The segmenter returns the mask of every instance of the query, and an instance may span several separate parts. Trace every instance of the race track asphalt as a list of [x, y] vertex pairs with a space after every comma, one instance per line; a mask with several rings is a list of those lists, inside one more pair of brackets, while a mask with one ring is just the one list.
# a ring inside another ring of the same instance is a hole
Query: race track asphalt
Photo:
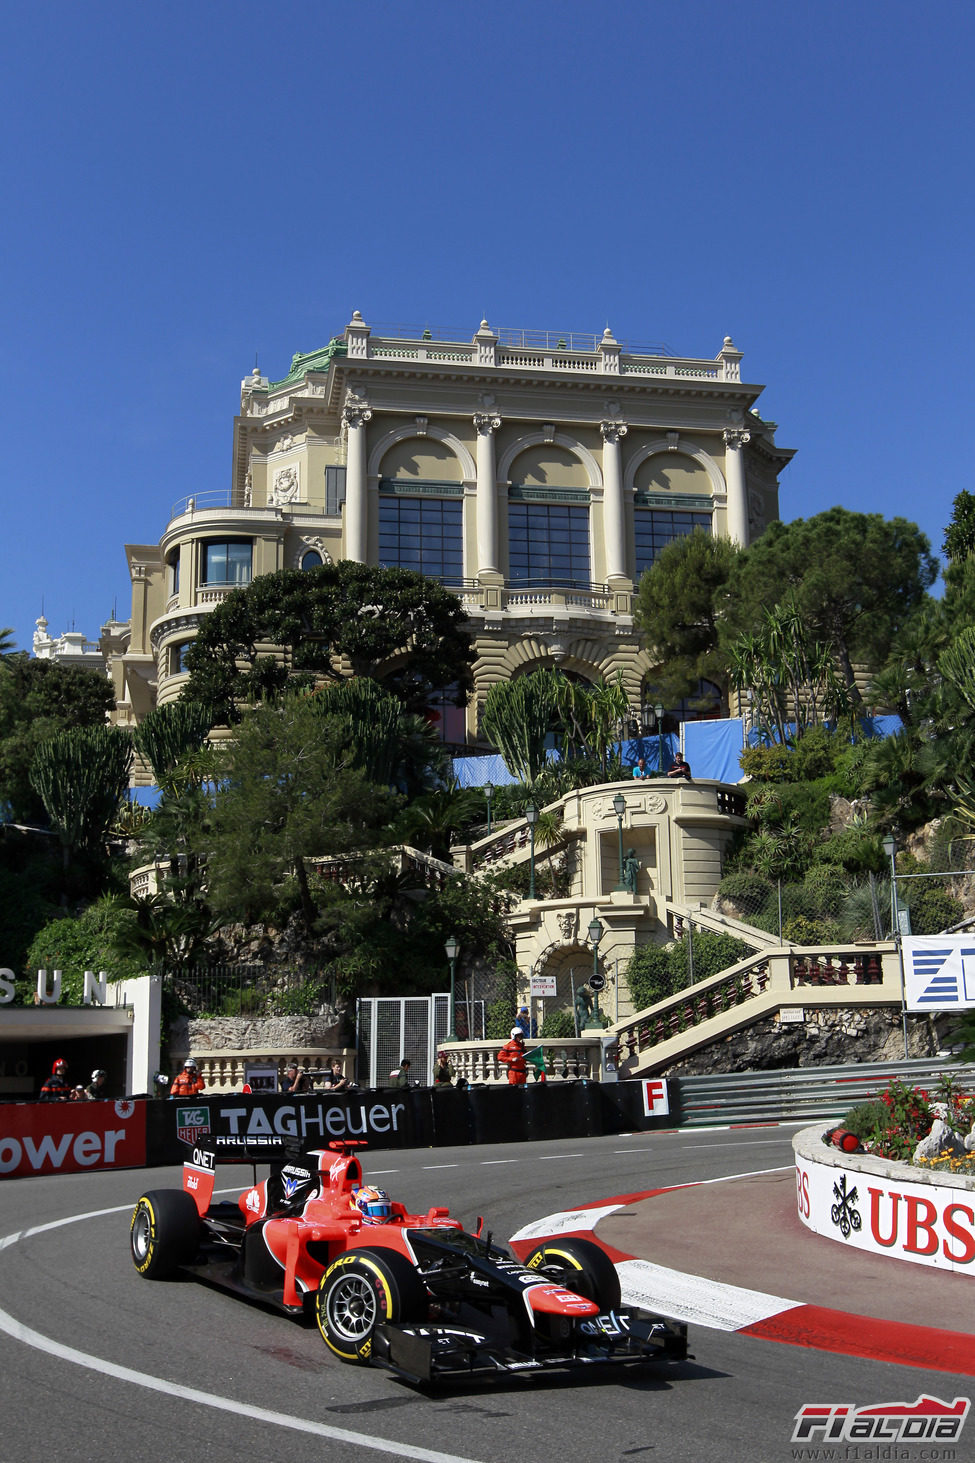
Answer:
[[[975, 1337], [971, 1335], [972, 1299], [971, 1277], [856, 1249], [806, 1230], [797, 1215], [794, 1172], [788, 1170], [666, 1189], [633, 1199], [597, 1220], [592, 1233], [617, 1261], [640, 1260], [646, 1288], [658, 1295], [667, 1287], [667, 1271], [676, 1274], [674, 1312], [686, 1294], [687, 1318], [701, 1320], [709, 1308], [729, 1318], [722, 1327], [753, 1336], [847, 1354], [975, 1376]], [[641, 1266], [633, 1266], [633, 1281], [641, 1281]]]

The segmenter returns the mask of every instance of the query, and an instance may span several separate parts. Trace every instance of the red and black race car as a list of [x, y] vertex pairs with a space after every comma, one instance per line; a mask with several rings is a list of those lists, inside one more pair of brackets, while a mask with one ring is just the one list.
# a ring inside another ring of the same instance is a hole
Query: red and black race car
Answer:
[[681, 1360], [687, 1356], [686, 1325], [621, 1304], [619, 1277], [607, 1254], [592, 1242], [568, 1237], [539, 1244], [523, 1263], [493, 1243], [481, 1220], [472, 1235], [441, 1206], [416, 1216], [365, 1182], [355, 1149], [365, 1145], [345, 1140], [271, 1164], [269, 1176], [244, 1191], [236, 1202], [213, 1202], [215, 1152], [198, 1146], [184, 1166], [183, 1190], [161, 1189], [142, 1194], [132, 1214], [131, 1258], [142, 1276], [158, 1280], [181, 1270], [295, 1316], [312, 1313], [328, 1348], [344, 1362], [380, 1364], [416, 1384], [611, 1363]]

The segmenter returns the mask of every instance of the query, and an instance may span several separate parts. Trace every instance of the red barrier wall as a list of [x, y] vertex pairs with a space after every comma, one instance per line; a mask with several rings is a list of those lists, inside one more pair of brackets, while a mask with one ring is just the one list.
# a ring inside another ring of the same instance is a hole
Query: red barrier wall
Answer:
[[115, 1168], [142, 1167], [146, 1165], [146, 1103], [128, 1099], [89, 1102], [0, 1103], [0, 1178]]

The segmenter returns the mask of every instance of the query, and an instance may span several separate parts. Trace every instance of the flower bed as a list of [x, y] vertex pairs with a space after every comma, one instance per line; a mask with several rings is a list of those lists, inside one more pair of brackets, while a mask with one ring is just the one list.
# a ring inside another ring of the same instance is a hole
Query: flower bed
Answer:
[[[792, 1139], [796, 1160], [797, 1207], [801, 1222], [813, 1232], [863, 1250], [964, 1273], [975, 1273], [975, 1155], [959, 1149], [959, 1134], [970, 1130], [974, 1100], [943, 1076], [932, 1100], [927, 1092], [893, 1080], [879, 1100], [850, 1110], [841, 1128], [824, 1134], [820, 1125], [802, 1130]], [[916, 1153], [940, 1119], [947, 1146], [942, 1151], [936, 1140], [928, 1157]], [[856, 1139], [857, 1152], [843, 1151], [843, 1137]]]

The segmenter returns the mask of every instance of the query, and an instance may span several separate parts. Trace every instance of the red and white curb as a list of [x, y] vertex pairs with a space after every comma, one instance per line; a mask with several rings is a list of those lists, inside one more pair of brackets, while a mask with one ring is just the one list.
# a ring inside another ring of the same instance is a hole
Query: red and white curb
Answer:
[[713, 1279], [678, 1271], [629, 1255], [599, 1241], [594, 1232], [601, 1219], [630, 1205], [668, 1191], [658, 1189], [621, 1196], [618, 1200], [550, 1215], [518, 1230], [508, 1243], [522, 1260], [539, 1240], [572, 1233], [600, 1244], [613, 1260], [620, 1276], [623, 1301], [693, 1325], [840, 1354], [975, 1377], [975, 1335], [863, 1316], [722, 1283]]

